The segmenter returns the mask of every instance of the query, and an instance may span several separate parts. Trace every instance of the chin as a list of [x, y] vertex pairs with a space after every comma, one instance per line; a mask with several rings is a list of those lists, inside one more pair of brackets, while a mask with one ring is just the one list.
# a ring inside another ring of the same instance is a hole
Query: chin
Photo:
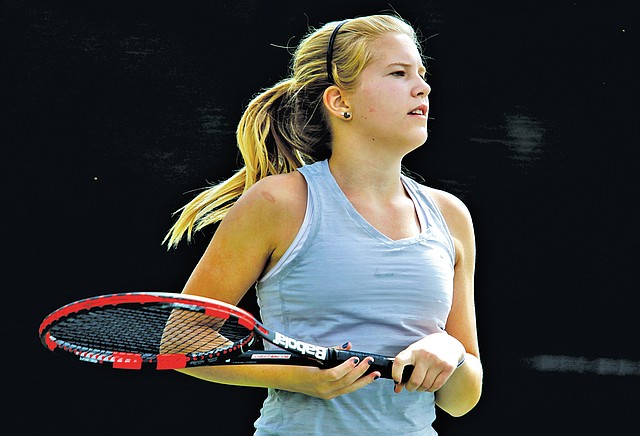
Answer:
[[413, 146], [412, 150], [420, 147], [425, 144], [428, 138], [428, 134], [425, 129], [424, 133], [420, 135], [416, 135], [416, 137], [411, 141], [411, 145]]
[[409, 143], [407, 143], [406, 147], [403, 149], [405, 150], [404, 154], [405, 156], [410, 153], [424, 145], [426, 141], [426, 136], [423, 141], [413, 141]]

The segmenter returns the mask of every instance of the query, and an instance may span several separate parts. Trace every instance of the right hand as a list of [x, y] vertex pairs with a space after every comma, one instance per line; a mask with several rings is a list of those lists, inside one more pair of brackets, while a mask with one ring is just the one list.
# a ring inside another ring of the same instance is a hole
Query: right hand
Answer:
[[[368, 357], [360, 361], [356, 356], [335, 367], [326, 369], [312, 368], [303, 368], [307, 370], [302, 373], [300, 378], [296, 377], [291, 380], [293, 385], [290, 390], [297, 392], [327, 400], [355, 391], [370, 384], [380, 376], [378, 370], [364, 376], [374, 358]], [[347, 350], [351, 349], [351, 344], [347, 342], [346, 347], [335, 347]]]

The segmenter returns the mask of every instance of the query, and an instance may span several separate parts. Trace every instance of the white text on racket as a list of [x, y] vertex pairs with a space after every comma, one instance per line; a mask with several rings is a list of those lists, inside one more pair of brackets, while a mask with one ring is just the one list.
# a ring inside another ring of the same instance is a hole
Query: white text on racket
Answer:
[[312, 356], [318, 359], [326, 359], [327, 353], [327, 348], [314, 345], [310, 344], [290, 338], [280, 333], [276, 332], [275, 335], [274, 344], [281, 346], [289, 350], [293, 351], [297, 351], [304, 355]]

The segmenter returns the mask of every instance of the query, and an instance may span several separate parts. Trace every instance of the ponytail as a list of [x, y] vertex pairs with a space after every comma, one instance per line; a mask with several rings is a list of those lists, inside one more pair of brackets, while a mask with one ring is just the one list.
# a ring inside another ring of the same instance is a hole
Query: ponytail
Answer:
[[206, 189], [174, 214], [180, 215], [163, 240], [170, 248], [176, 246], [185, 235], [188, 242], [192, 240], [193, 234], [207, 226], [221, 221], [238, 198], [259, 180], [270, 175], [289, 173], [305, 164], [316, 160], [306, 151], [308, 147], [296, 131], [294, 110], [296, 105], [291, 104], [291, 90], [294, 79], [285, 79], [257, 96], [249, 103], [239, 123], [236, 133], [237, 143], [245, 165], [230, 178]]
[[[271, 175], [289, 173], [306, 164], [330, 158], [331, 152], [331, 134], [323, 101], [323, 94], [326, 88], [334, 84], [344, 90], [356, 89], [358, 76], [374, 55], [376, 41], [380, 36], [390, 33], [403, 33], [412, 37], [419, 47], [415, 33], [409, 24], [398, 17], [387, 15], [376, 15], [350, 20], [337, 29], [338, 23], [328, 23], [306, 35], [296, 49], [291, 65], [292, 75], [256, 96], [248, 105], [241, 119], [236, 132], [237, 143], [245, 165], [227, 180], [207, 188], [182, 208], [175, 212], [179, 217], [162, 242], [174, 248], [184, 236], [190, 242], [194, 232], [222, 220], [238, 198], [259, 180]], [[332, 33], [334, 35], [331, 56], [328, 61], [327, 55]], [[328, 79], [328, 63], [332, 69]]]

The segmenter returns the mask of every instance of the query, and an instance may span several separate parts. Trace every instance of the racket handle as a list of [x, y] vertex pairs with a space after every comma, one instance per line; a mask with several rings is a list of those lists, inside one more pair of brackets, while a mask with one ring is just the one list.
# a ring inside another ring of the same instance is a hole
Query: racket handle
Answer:
[[[329, 349], [330, 353], [334, 355], [336, 364], [340, 364], [354, 357], [358, 357], [362, 362], [365, 358], [369, 357], [374, 359], [369, 368], [365, 374], [368, 374], [374, 371], [380, 372], [382, 378], [392, 379], [391, 370], [394, 362], [394, 358], [376, 354], [345, 350]], [[403, 383], [407, 382], [411, 376], [414, 367], [409, 365], [404, 368], [402, 379]]]

